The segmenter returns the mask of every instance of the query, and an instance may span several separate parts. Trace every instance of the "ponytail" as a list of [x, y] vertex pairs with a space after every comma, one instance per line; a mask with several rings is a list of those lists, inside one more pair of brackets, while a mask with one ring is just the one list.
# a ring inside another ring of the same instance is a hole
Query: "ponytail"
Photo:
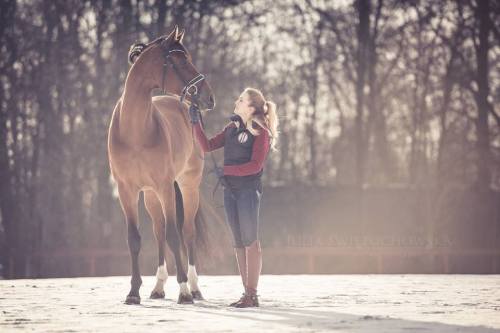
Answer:
[[265, 114], [268, 126], [268, 130], [271, 138], [271, 148], [273, 151], [277, 151], [276, 146], [278, 135], [279, 135], [278, 130], [279, 121], [277, 116], [276, 109], [277, 108], [275, 103], [270, 101], [266, 101], [264, 105], [264, 114]]

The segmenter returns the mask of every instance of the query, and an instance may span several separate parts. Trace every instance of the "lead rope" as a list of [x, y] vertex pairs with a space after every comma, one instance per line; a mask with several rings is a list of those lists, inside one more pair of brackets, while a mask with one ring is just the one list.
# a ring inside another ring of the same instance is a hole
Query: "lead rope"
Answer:
[[[213, 173], [216, 175], [217, 179], [217, 181], [212, 192], [212, 199], [215, 203], [215, 195], [218, 189], [221, 184], [221, 179], [217, 177], [216, 169], [217, 170], [218, 169], [218, 165], [214, 155], [213, 151], [211, 151], [209, 152], [213, 165], [213, 169], [208, 174]], [[203, 119], [201, 116], [201, 112], [200, 114], [200, 122], [203, 130], [204, 130], [204, 126]], [[218, 206], [220, 208], [224, 206]]]

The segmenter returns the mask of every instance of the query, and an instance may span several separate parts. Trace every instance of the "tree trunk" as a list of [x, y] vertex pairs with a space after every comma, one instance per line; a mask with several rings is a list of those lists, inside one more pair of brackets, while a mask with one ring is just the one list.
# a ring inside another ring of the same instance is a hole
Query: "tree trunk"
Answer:
[[477, 73], [476, 78], [478, 87], [478, 91], [476, 97], [476, 102], [478, 110], [478, 115], [475, 122], [477, 139], [476, 145], [477, 155], [476, 163], [477, 167], [477, 185], [479, 189], [484, 190], [489, 189], [491, 178], [491, 163], [490, 136], [488, 122], [488, 114], [489, 110], [488, 105], [489, 86], [488, 81], [488, 69], [489, 65], [488, 58], [489, 47], [490, 48], [488, 39], [490, 31], [489, 10], [489, 0], [482, 0], [477, 2], [476, 13], [476, 18], [479, 24], [479, 43], [476, 47], [476, 57]]
[[356, 0], [356, 6], [359, 20], [357, 30], [357, 41], [356, 70], [357, 74], [356, 79], [356, 116], [355, 120], [356, 152], [356, 184], [359, 188], [363, 187], [365, 175], [364, 121], [364, 90], [366, 78], [366, 72], [368, 57], [369, 29], [370, 4], [369, 0]]

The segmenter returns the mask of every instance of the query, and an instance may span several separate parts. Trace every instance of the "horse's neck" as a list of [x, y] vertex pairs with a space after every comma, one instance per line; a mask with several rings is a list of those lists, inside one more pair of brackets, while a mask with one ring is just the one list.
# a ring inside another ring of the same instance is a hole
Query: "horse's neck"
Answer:
[[153, 87], [147, 84], [148, 80], [144, 80], [144, 76], [136, 71], [131, 71], [127, 78], [123, 95], [119, 121], [120, 135], [121, 140], [132, 146], [144, 146], [152, 144], [154, 137], [154, 126], [152, 114], [152, 106], [150, 93]]

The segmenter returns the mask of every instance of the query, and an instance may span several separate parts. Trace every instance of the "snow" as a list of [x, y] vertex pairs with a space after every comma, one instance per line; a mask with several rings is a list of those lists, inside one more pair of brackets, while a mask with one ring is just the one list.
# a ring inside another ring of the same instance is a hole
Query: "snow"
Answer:
[[226, 305], [240, 297], [242, 290], [240, 276], [199, 276], [200, 289], [207, 300], [197, 302], [193, 305], [180, 305], [176, 303], [179, 287], [174, 276], [170, 276], [165, 287], [166, 299], [152, 300], [148, 297], [156, 281], [155, 276], [144, 276], [141, 291], [142, 305], [125, 305], [123, 302], [128, 291], [130, 277], [107, 277], [19, 280], [0, 280], [0, 332], [36, 331], [41, 332], [264, 332], [319, 332], [323, 331], [352, 332], [500, 332], [500, 275], [262, 275], [259, 288], [261, 307], [249, 309], [230, 308]]

